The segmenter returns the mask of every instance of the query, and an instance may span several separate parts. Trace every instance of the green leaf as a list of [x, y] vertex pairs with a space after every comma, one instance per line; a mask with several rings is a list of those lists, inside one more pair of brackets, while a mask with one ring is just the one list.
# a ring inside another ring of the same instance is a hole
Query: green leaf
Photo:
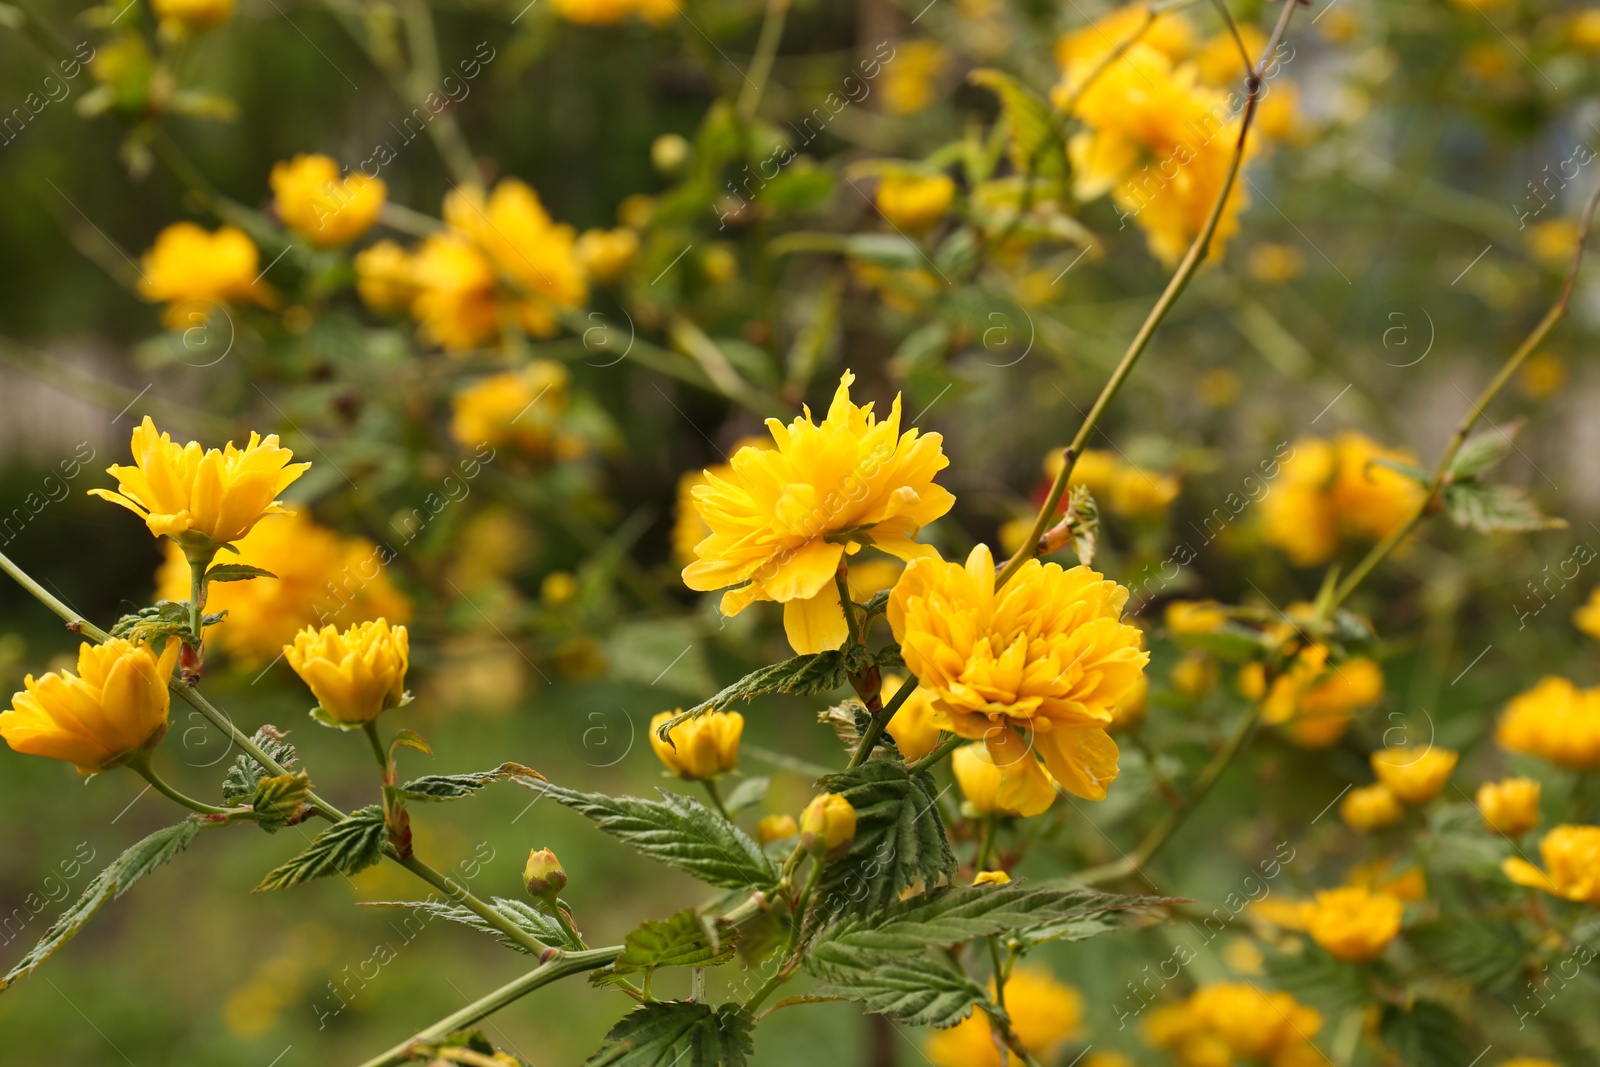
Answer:
[[686, 909], [664, 920], [647, 921], [626, 936], [622, 953], [609, 967], [591, 974], [591, 981], [598, 985], [610, 984], [628, 974], [643, 973], [647, 983], [655, 970], [662, 967], [702, 967], [719, 965], [732, 959], [736, 949], [736, 937], [724, 935], [708, 924], [695, 909]]
[[406, 747], [420, 752], [430, 757], [434, 755], [431, 746], [421, 734], [411, 729], [403, 729], [397, 732], [390, 745], [391, 758], [396, 747]]
[[917, 269], [928, 263], [925, 255], [916, 243], [903, 235], [874, 233], [848, 234], [797, 232], [778, 237], [768, 243], [768, 254], [775, 258], [799, 252], [816, 252], [842, 254], [859, 261], [893, 270]]
[[229, 563], [213, 565], [206, 573], [206, 582], [226, 582], [245, 581], [260, 577], [277, 578], [276, 574], [261, 568], [239, 563]]
[[1098, 505], [1089, 489], [1085, 484], [1071, 486], [1068, 513], [1075, 556], [1081, 565], [1088, 566], [1093, 562], [1098, 542], [1100, 519]]
[[1266, 970], [1278, 987], [1332, 1014], [1363, 1004], [1370, 998], [1367, 985], [1358, 969], [1338, 961], [1321, 950], [1304, 947], [1298, 953], [1266, 949]]
[[609, 1031], [601, 1048], [584, 1063], [590, 1067], [745, 1067], [753, 1048], [753, 1020], [738, 1005], [728, 1004], [715, 1009], [702, 1003], [658, 1002], [642, 1006], [629, 1013]]
[[534, 786], [562, 804], [592, 819], [598, 827], [649, 857], [678, 868], [707, 883], [729, 889], [757, 889], [774, 885], [778, 878], [776, 868], [753, 839], [692, 798], [660, 789], [661, 800], [584, 793], [549, 784]]
[[[233, 807], [250, 802], [256, 791], [258, 781], [274, 773], [246, 753], [241, 753], [226, 773], [222, 786], [222, 799], [226, 806]], [[292, 770], [297, 760], [297, 754], [293, 745], [286, 740], [286, 734], [267, 724], [259, 728], [251, 739], [255, 746], [286, 770]]]
[[766, 798], [770, 785], [770, 779], [766, 777], [757, 776], [744, 778], [728, 795], [724, 804], [731, 815], [758, 805]]
[[670, 719], [657, 729], [658, 736], [665, 741], [674, 727], [683, 721], [723, 708], [737, 701], [747, 701], [758, 695], [773, 693], [810, 695], [829, 692], [843, 686], [847, 679], [845, 657], [839, 650], [805, 655], [760, 668], [725, 688], [709, 699]]
[[1519, 977], [1528, 955], [1514, 927], [1507, 923], [1483, 921], [1466, 922], [1440, 920], [1408, 927], [1405, 942], [1426, 961], [1446, 974], [1487, 992], [1494, 992], [1504, 988]]
[[1048, 103], [1030, 88], [1005, 72], [990, 67], [971, 71], [968, 80], [995, 93], [1000, 100], [1002, 115], [1009, 128], [1011, 162], [1018, 172], [1044, 177], [1062, 178], [1068, 170], [1064, 143], [1057, 128]]
[[1567, 524], [1563, 519], [1545, 516], [1536, 503], [1524, 490], [1515, 487], [1468, 482], [1446, 485], [1443, 491], [1444, 508], [1458, 526], [1486, 533], [1503, 532], [1521, 532], [1565, 528]]
[[261, 778], [257, 781], [250, 804], [256, 816], [257, 825], [269, 832], [273, 832], [296, 821], [310, 791], [310, 776], [303, 772], [291, 772], [285, 775]]
[[1386, 1006], [1379, 1028], [1379, 1034], [1383, 1044], [1398, 1055], [1398, 1061], [1409, 1067], [1459, 1067], [1472, 1059], [1461, 1037], [1462, 1023], [1449, 1009], [1435, 1001], [1418, 999], [1409, 1010], [1397, 1005]]
[[[567, 933], [558, 920], [526, 902], [494, 896], [490, 903], [492, 908], [535, 939], [549, 945], [573, 949], [582, 947]], [[441, 900], [360, 902], [359, 906], [419, 911], [465, 925], [495, 937], [504, 945], [524, 954], [532, 954], [526, 946], [510, 938], [503, 932], [466, 907]]]
[[1458, 482], [1473, 478], [1496, 466], [1506, 456], [1513, 446], [1515, 437], [1525, 423], [1524, 419], [1517, 419], [1510, 423], [1478, 432], [1467, 438], [1455, 455], [1447, 471], [1451, 479]]
[[[187, 636], [191, 633], [188, 601], [163, 601], [118, 619], [110, 630], [111, 636], [124, 638], [135, 644], [158, 645], [166, 638]], [[214, 625], [222, 621], [226, 612], [204, 614], [202, 621], [204, 626]]]
[[80, 896], [49, 928], [40, 940], [0, 981], [0, 991], [7, 989], [17, 980], [30, 973], [74, 937], [107, 902], [121, 896], [137, 880], [168, 861], [192, 842], [202, 828], [202, 819], [192, 816], [182, 822], [149, 835], [126, 850], [91, 881]]
[[931, 889], [952, 877], [956, 868], [937, 803], [938, 787], [928, 771], [910, 772], [899, 759], [873, 758], [855, 768], [821, 778], [818, 789], [843, 796], [857, 811], [857, 831], [848, 854], [825, 868], [819, 889], [823, 915], [846, 916], [884, 911], [898, 900], [901, 893], [920, 881]]
[[308, 880], [337, 873], [351, 874], [378, 863], [386, 837], [384, 814], [381, 806], [371, 805], [354, 812], [318, 835], [306, 850], [267, 874], [253, 892], [290, 888]]
[[490, 784], [509, 778], [529, 778], [544, 781], [544, 776], [530, 768], [514, 762], [506, 762], [493, 770], [450, 775], [428, 775], [405, 783], [398, 787], [401, 794], [407, 799], [421, 801], [444, 801], [468, 797]]
[[927, 956], [886, 962], [867, 969], [839, 971], [812, 991], [811, 996], [822, 999], [844, 999], [864, 1002], [868, 1011], [888, 1016], [911, 1025], [929, 1025], [940, 1028], [952, 1027], [968, 1016], [974, 1006], [987, 1003], [987, 991], [970, 977], [956, 972]]

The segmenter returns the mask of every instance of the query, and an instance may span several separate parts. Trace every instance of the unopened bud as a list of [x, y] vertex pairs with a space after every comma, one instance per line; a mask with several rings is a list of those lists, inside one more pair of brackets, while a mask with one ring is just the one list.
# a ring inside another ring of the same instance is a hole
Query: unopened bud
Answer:
[[764, 845], [794, 837], [799, 833], [799, 828], [793, 816], [786, 814], [773, 814], [763, 818], [756, 824], [756, 836], [758, 841]]
[[565, 888], [569, 879], [557, 856], [550, 849], [531, 850], [524, 871], [524, 883], [530, 895], [542, 899], [553, 899]]
[[802, 848], [814, 856], [837, 860], [848, 852], [856, 831], [857, 818], [855, 810], [845, 798], [836, 794], [822, 793], [813, 799], [803, 813], [800, 822]]

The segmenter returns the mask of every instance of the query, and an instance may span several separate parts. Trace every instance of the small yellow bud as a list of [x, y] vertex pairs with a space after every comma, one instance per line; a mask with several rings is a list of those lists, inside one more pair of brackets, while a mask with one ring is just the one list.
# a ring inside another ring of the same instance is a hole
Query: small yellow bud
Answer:
[[756, 835], [758, 842], [764, 845], [794, 837], [799, 834], [799, 827], [794, 817], [788, 814], [773, 814], [763, 818], [756, 824]]
[[824, 793], [815, 797], [803, 812], [800, 821], [802, 847], [813, 856], [835, 859], [842, 857], [848, 852], [856, 832], [857, 818], [855, 810], [845, 798], [836, 794]]
[[1541, 787], [1539, 782], [1528, 778], [1509, 778], [1497, 783], [1484, 783], [1477, 792], [1476, 801], [1486, 824], [1492, 829], [1507, 835], [1518, 835], [1534, 828], [1539, 823]]
[[535, 897], [546, 900], [555, 898], [568, 884], [568, 877], [556, 855], [547, 849], [531, 850], [523, 874], [524, 883], [529, 893]]
[[1375, 784], [1370, 786], [1351, 789], [1340, 804], [1340, 816], [1352, 829], [1367, 833], [1386, 828], [1399, 821], [1403, 813], [1403, 809], [1398, 798], [1383, 784]]
[[652, 718], [649, 737], [652, 747], [663, 764], [672, 772], [684, 780], [695, 781], [713, 778], [735, 769], [744, 720], [738, 712], [712, 712], [680, 723], [670, 731], [670, 743], [661, 739], [657, 732], [659, 727], [682, 710], [659, 713]]
[[907, 174], [886, 175], [879, 183], [876, 193], [876, 205], [883, 216], [894, 226], [911, 230], [924, 229], [948, 213], [956, 191], [954, 180], [942, 174], [929, 177]]

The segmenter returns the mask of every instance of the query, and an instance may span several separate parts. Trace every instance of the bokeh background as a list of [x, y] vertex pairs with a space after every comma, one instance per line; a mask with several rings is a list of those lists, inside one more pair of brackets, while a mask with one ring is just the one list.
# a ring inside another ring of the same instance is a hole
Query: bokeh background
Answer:
[[[798, 139], [797, 124], [884, 40], [897, 50], [872, 92], [827, 124], [769, 214], [722, 228], [712, 201], [649, 228], [631, 278], [591, 302], [618, 334], [595, 345], [583, 320], [518, 354], [564, 365], [569, 454], [553, 458], [506, 445], [470, 479], [448, 430], [451, 392], [507, 359], [493, 350], [451, 359], [362, 307], [337, 269], [314, 299], [298, 253], [266, 272], [292, 307], [241, 312], [195, 347], [135, 293], [139, 256], [171, 221], [214, 218], [159, 156], [167, 138], [227, 201], [266, 211], [272, 164], [306, 151], [358, 162], [411, 110], [350, 29], [382, 41], [414, 14], [404, 2], [242, 0], [231, 22], [164, 56], [176, 84], [206, 95], [183, 109], [81, 107], [110, 75], [87, 68], [35, 114], [59, 48], [156, 35], [152, 14], [35, 0], [0, 4], [0, 112], [22, 106], [27, 121], [0, 118], [0, 504], [6, 512], [43, 492], [50, 504], [0, 532], [0, 548], [75, 608], [104, 623], [152, 599], [162, 551], [130, 515], [88, 498], [141, 416], [211, 445], [271, 430], [315, 466], [290, 497], [330, 529], [397, 547], [387, 578], [412, 605], [417, 702], [395, 716], [431, 739], [437, 758], [406, 754], [413, 772], [475, 770], [512, 758], [571, 786], [635, 793], [667, 784], [644, 736], [652, 714], [693, 703], [784, 649], [777, 613], [759, 608], [729, 621], [678, 579], [679, 482], [805, 400], [822, 406], [845, 367], [882, 407], [900, 390], [908, 417], [944, 435], [957, 510], [926, 533], [948, 556], [1001, 537], [1041, 491], [1045, 452], [1067, 441], [1167, 275], [1107, 200], [1069, 207], [1095, 242], [1035, 240], [943, 285], [922, 266], [770, 252], [785, 232], [886, 233], [872, 206], [872, 159], [920, 160], [997, 119], [995, 97], [966, 80], [971, 69], [999, 66], [1044, 94], [1059, 78], [1054, 43], [1107, 11], [1105, 4], [986, 0], [796, 0], [761, 107], [763, 137]], [[1290, 116], [1250, 167], [1241, 230], [1197, 278], [1103, 424], [1096, 447], [1173, 481], [1177, 494], [1107, 511], [1097, 568], [1132, 586], [1186, 542], [1196, 557], [1139, 612], [1154, 651], [1149, 721], [1107, 803], [1060, 802], [1018, 870], [1041, 879], [1117, 858], [1157, 803], [1148, 759], [1195, 762], [1243, 705], [1229, 672], [1192, 664], [1161, 632], [1161, 601], [1178, 594], [1273, 606], [1312, 599], [1322, 576], [1268, 545], [1258, 505], [1217, 526], [1216, 510], [1282, 443], [1354, 429], [1430, 462], [1472, 397], [1555, 296], [1577, 206], [1600, 173], [1548, 180], [1600, 135], [1600, 39], [1588, 5], [1540, 0], [1317, 0], [1291, 23]], [[1325, 812], [1394, 731], [1462, 749], [1464, 783], [1505, 769], [1488, 736], [1502, 702], [1549, 672], [1595, 682], [1593, 640], [1571, 624], [1600, 573], [1566, 561], [1600, 541], [1600, 382], [1589, 354], [1600, 327], [1600, 282], [1581, 276], [1570, 317], [1490, 410], [1493, 426], [1527, 420], [1503, 469], [1568, 528], [1488, 537], [1437, 524], [1388, 563], [1354, 600], [1380, 633], [1385, 694], [1335, 747], [1308, 751], [1266, 732], [1133, 888], [1194, 898], [1194, 919], [1249, 894], [1263, 862], [1293, 854], [1269, 889], [1300, 897], [1362, 860], [1365, 844]], [[525, 962], [471, 931], [434, 922], [414, 936], [358, 902], [418, 897], [386, 868], [257, 897], [249, 887], [304, 843], [293, 831], [209, 835], [104, 913], [50, 965], [0, 997], [0, 1064], [355, 1064], [516, 974]], [[764, 5], [743, 0], [697, 1], [673, 21], [581, 25], [545, 0], [433, 4], [441, 62], [494, 52], [450, 114], [487, 175], [527, 180], [555, 219], [582, 229], [615, 227], [630, 198], [684, 190], [665, 133], [702, 145], [707, 113], [748, 72]], [[419, 849], [487, 893], [514, 896], [526, 848], [552, 846], [570, 871], [579, 921], [594, 944], [701, 899], [689, 881], [642, 861], [571, 813], [500, 785], [469, 802], [415, 811]], [[81, 782], [68, 766], [5, 753], [0, 792], [0, 944], [16, 959], [103, 863], [174, 815], [131, 774]], [[1246, 937], [1181, 921], [1049, 951], [1053, 970], [1085, 994], [1084, 1040], [1157, 1064], [1127, 1013], [1132, 986], [1183, 943], [1198, 957], [1175, 985], [1259, 970]], [[207, 669], [212, 697], [248, 730], [266, 721], [291, 730], [319, 789], [341, 806], [369, 802], [367, 752], [304, 718], [309, 698], [286, 667], [219, 653]], [[758, 1032], [757, 1064], [921, 1063], [920, 1036], [823, 1004], [777, 1012]], [[814, 765], [837, 765], [841, 750], [807, 701], [769, 698], [748, 709], [742, 773], [772, 778], [762, 811], [799, 811]], [[626, 1005], [576, 979], [539, 992], [492, 1019], [490, 1036], [537, 1065], [579, 1063]], [[76, 643], [44, 609], [8, 582], [0, 586], [0, 684], [60, 663]], [[417, 138], [383, 171], [391, 202], [433, 216], [455, 180], [430, 141]], [[209, 796], [233, 754], [180, 706], [163, 758], [189, 792]], [[684, 317], [717, 343], [763, 400], [743, 404], [712, 387], [672, 331]], [[1594, 977], [1522, 1037], [1530, 1051], [1579, 1047]], [[1485, 1034], [1514, 1033], [1522, 979], [1513, 973], [1472, 1020]], [[1277, 4], [1231, 4], [1242, 25], [1269, 28]], [[1438, 870], [1471, 870], [1482, 842], [1466, 841]], [[1221, 32], [1214, 10], [1187, 10], [1203, 42]], [[412, 538], [409, 516], [443, 495], [449, 503]], [[1575, 776], [1535, 767], [1554, 796], [1578, 788]]]

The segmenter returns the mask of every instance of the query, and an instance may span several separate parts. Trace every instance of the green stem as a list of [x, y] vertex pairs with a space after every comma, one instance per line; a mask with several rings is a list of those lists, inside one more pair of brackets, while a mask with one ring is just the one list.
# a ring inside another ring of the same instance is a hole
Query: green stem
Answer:
[[715, 780], [711, 778], [706, 778], [701, 781], [715, 809], [729, 824], [734, 821], [732, 815], [728, 812]]
[[835, 576], [835, 581], [847, 627], [847, 647], [854, 647], [862, 643], [862, 641], [854, 604], [849, 590], [847, 565], [842, 554]]
[[391, 769], [388, 756], [374, 720], [363, 723], [363, 732], [368, 740], [377, 764], [384, 776], [385, 784], [388, 784]]
[[129, 758], [126, 765], [138, 773], [155, 789], [175, 802], [193, 811], [208, 815], [230, 816], [238, 813], [238, 809], [229, 809], [213, 806], [191, 798], [176, 789], [168, 783], [154, 770], [150, 760], [150, 752], [141, 752]]
[[755, 51], [736, 105], [736, 114], [741, 122], [748, 123], [754, 118], [768, 82], [782, 36], [786, 19], [790, 6], [790, 0], [768, 0]]
[[553, 916], [572, 942], [586, 951], [587, 945], [566, 910], [560, 905], [559, 901], [551, 901], [551, 908]]
[[918, 686], [915, 678], [907, 678], [902, 684], [888, 704], [874, 713], [856, 748], [847, 768], [856, 768], [869, 757], [889, 722]]
[[967, 740], [958, 735], [952, 734], [944, 740], [933, 750], [927, 755], [909, 765], [909, 771], [915, 772], [927, 769], [942, 761]]
[[776, 957], [780, 962], [774, 972], [744, 1004], [745, 1011], [752, 1016], [772, 993], [789, 979], [792, 973], [789, 957], [798, 939], [813, 891], [818, 881], [824, 864], [820, 859], [814, 859], [810, 873], [797, 903], [783, 949]]

